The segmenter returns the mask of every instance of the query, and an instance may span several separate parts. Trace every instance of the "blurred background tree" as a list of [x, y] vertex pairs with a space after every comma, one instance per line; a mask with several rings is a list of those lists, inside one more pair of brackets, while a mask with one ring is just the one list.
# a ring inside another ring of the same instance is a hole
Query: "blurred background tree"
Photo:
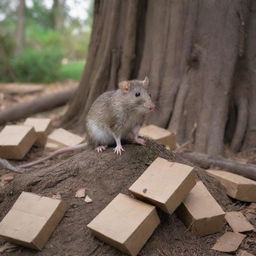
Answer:
[[0, 81], [5, 82], [50, 82], [58, 80], [69, 79], [79, 80], [80, 78], [87, 55], [87, 50], [90, 37], [93, 8], [93, 0], [1, 0], [0, 5]]

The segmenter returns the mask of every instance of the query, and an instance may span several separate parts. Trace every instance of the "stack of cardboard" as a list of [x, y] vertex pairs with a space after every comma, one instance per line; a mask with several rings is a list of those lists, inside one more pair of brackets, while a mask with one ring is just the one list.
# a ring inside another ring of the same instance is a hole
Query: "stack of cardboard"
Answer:
[[[207, 190], [205, 186], [200, 182], [196, 183], [194, 169], [190, 166], [174, 162], [170, 162], [165, 159], [158, 157], [132, 185], [129, 189], [133, 195], [142, 201], [136, 200], [124, 195], [119, 194], [113, 201], [88, 224], [88, 226], [98, 238], [131, 255], [137, 255], [138, 253], [159, 223], [159, 218], [155, 210], [155, 206], [167, 213], [171, 214], [178, 208], [177, 212], [186, 225], [190, 227], [192, 231], [198, 235], [212, 234], [221, 230], [224, 224], [224, 212]], [[208, 208], [204, 205], [211, 206]]]

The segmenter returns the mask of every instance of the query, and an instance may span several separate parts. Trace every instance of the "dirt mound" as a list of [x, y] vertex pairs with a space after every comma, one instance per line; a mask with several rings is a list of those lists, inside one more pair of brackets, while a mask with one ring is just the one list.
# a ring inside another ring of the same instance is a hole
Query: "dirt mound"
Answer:
[[[172, 154], [163, 147], [148, 140], [146, 147], [135, 145], [125, 145], [126, 152], [120, 156], [114, 155], [112, 149], [109, 149], [103, 153], [99, 154], [90, 149], [84, 151], [79, 153], [62, 156], [61, 158], [50, 161], [21, 175], [16, 176], [15, 181], [5, 188], [5, 197], [2, 203], [0, 203], [0, 220], [4, 217], [22, 191], [28, 191], [43, 195], [50, 196], [60, 193], [63, 199], [69, 204], [69, 208], [60, 224], [57, 228], [41, 253], [28, 249], [20, 247], [16, 252], [3, 254], [22, 256], [34, 255], [51, 256], [56, 255], [69, 256], [73, 255], [80, 256], [124, 255], [122, 253], [94, 238], [86, 226], [118, 193], [122, 192], [129, 195], [128, 188], [152, 162], [158, 156], [179, 162], [187, 163], [177, 155]], [[161, 219], [161, 224], [141, 252], [140, 255], [154, 256], [159, 255], [167, 256], [172, 255], [226, 255], [210, 250], [219, 234], [214, 235], [201, 238], [197, 238], [190, 233], [174, 214], [170, 216], [159, 211]], [[229, 210], [237, 208], [241, 208], [241, 205], [236, 205], [227, 197], [223, 190], [216, 185], [212, 178], [207, 176], [203, 170], [197, 169], [198, 175], [209, 189], [216, 199], [222, 206], [224, 210]], [[76, 191], [82, 187], [87, 187], [89, 196], [93, 199], [93, 203], [87, 205], [83, 200], [74, 197]], [[244, 242], [242, 246], [244, 248], [250, 246]], [[0, 244], [4, 241], [0, 239]]]

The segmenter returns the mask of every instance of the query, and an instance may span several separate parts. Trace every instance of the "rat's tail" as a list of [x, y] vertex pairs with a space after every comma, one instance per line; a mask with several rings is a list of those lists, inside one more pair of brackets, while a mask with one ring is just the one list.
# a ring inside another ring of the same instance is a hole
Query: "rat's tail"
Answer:
[[33, 161], [29, 163], [24, 164], [17, 166], [20, 168], [28, 168], [42, 162], [47, 160], [51, 158], [66, 152], [70, 152], [87, 147], [88, 143], [86, 142], [81, 144], [73, 146], [60, 149], [43, 158], [41, 158], [35, 161]]
[[9, 170], [14, 172], [21, 173], [24, 171], [18, 167], [16, 167], [10, 164], [7, 160], [0, 158], [0, 167], [2, 167]]

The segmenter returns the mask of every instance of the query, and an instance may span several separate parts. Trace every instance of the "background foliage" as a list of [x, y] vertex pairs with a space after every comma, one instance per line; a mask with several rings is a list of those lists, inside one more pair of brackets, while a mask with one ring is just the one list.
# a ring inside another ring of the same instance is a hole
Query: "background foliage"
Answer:
[[72, 6], [68, 5], [67, 1], [59, 0], [60, 3], [58, 16], [61, 27], [56, 29], [54, 17], [54, 1], [46, 0], [26, 0], [25, 21], [25, 47], [21, 54], [15, 54], [15, 36], [17, 28], [17, 12], [19, 0], [1, 0], [0, 7], [0, 81], [5, 82], [50, 82], [58, 80], [69, 79], [79, 80], [80, 78], [87, 55], [87, 50], [89, 42], [91, 29], [92, 18], [93, 0], [73, 0], [73, 8], [84, 8], [83, 12], [87, 13], [87, 18], [83, 19], [71, 15]]

